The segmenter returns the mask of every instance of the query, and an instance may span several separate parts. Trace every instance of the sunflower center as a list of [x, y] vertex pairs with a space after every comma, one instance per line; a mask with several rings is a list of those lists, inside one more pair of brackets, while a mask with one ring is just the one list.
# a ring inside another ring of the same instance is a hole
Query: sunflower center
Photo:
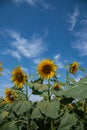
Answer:
[[51, 70], [52, 72], [52, 67], [49, 65], [44, 65], [42, 69], [43, 73], [48, 74], [50, 74]]
[[14, 95], [10, 95], [9, 98], [11, 101], [14, 101]]
[[22, 74], [18, 74], [17, 76], [17, 80], [20, 82], [24, 81], [23, 80], [23, 75]]
[[72, 69], [72, 71], [75, 71], [76, 70], [76, 66], [73, 66]]

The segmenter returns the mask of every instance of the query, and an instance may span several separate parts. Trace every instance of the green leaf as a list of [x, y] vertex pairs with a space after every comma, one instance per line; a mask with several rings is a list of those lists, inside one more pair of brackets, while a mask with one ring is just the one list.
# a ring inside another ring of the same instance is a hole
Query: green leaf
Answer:
[[87, 77], [84, 78], [80, 80], [80, 81], [76, 83], [76, 85], [71, 88], [64, 93], [65, 96], [73, 97], [78, 99], [82, 99], [87, 98]]
[[38, 130], [39, 127], [38, 126], [36, 123], [37, 122], [32, 121], [30, 125], [30, 130]]
[[33, 110], [33, 112], [31, 116], [32, 119], [36, 119], [35, 118], [37, 119], [42, 117], [42, 115], [38, 106]]
[[12, 107], [14, 107], [13, 110], [14, 111], [15, 111], [17, 115], [20, 115], [27, 111], [31, 109], [32, 103], [29, 101], [18, 101], [18, 102], [14, 104], [16, 105]]
[[8, 116], [9, 112], [5, 111], [2, 111], [1, 115], [0, 113], [0, 125], [1, 123], [4, 119], [4, 118]]
[[41, 78], [39, 78], [31, 82], [33, 83], [37, 82], [35, 83], [41, 83], [42, 84], [44, 80]]
[[65, 91], [67, 90], [63, 90], [63, 89], [59, 91], [57, 91], [53, 90], [53, 94], [58, 97], [60, 97], [65, 94]]
[[74, 85], [76, 82], [74, 78], [67, 77], [66, 80], [71, 84], [69, 85]]
[[85, 69], [81, 67], [78, 68], [82, 71], [85, 71]]
[[32, 89], [32, 94], [37, 95], [42, 95], [44, 93], [41, 91], [37, 91], [39, 90]]
[[65, 97], [61, 97], [63, 98], [59, 101], [64, 105], [68, 105], [67, 104], [72, 102], [74, 99], [75, 98], [69, 97], [70, 98]]
[[12, 122], [7, 123], [0, 128], [0, 130], [18, 130], [17, 125], [16, 127], [15, 121], [10, 121]]
[[40, 110], [42, 114], [46, 115], [46, 116], [54, 119], [58, 118], [59, 114], [58, 115], [60, 104], [58, 100], [51, 100], [51, 102], [41, 101], [38, 105]]
[[44, 84], [38, 83], [34, 82], [36, 83], [28, 82], [27, 85], [31, 87], [29, 88], [34, 88], [36, 90], [42, 90], [43, 91], [47, 89], [48, 87], [48, 86]]
[[70, 114], [69, 115], [68, 111], [66, 111], [61, 120], [61, 122], [58, 128], [58, 130], [70, 130], [70, 128], [76, 124], [78, 119], [76, 118], [74, 113]]

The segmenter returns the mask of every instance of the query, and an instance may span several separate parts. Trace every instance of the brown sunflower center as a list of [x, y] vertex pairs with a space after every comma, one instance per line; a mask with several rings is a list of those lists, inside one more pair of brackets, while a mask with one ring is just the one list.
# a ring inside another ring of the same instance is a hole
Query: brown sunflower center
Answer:
[[21, 74], [17, 74], [17, 78], [18, 82], [22, 82], [23, 80], [23, 75]]
[[14, 95], [10, 95], [9, 98], [11, 101], [14, 101], [15, 99]]
[[55, 90], [59, 88], [59, 85], [55, 85], [54, 87], [54, 91]]
[[52, 67], [49, 65], [44, 65], [42, 69], [42, 72], [46, 74], [50, 74], [51, 70], [52, 72]]
[[76, 66], [75, 65], [72, 67], [72, 71], [75, 71], [76, 70]]

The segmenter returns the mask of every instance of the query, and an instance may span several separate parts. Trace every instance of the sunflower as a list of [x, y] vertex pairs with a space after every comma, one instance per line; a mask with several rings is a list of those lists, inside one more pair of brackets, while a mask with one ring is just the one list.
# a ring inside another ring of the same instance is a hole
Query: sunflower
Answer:
[[52, 88], [54, 89], [52, 90], [58, 90], [62, 89], [62, 85], [57, 83], [55, 83]]
[[76, 61], [74, 62], [70, 65], [69, 71], [71, 74], [75, 74], [79, 67], [78, 61], [77, 63]]
[[27, 80], [27, 76], [26, 75], [22, 70], [20, 66], [16, 67], [18, 68], [13, 69], [12, 74], [12, 82], [14, 82], [14, 84], [18, 86], [19, 89], [21, 89], [24, 84], [25, 84]]
[[6, 94], [4, 102], [5, 101], [6, 103], [10, 102], [8, 103], [12, 103], [16, 100], [17, 96], [17, 93], [14, 91], [8, 88], [5, 89], [5, 96]]
[[54, 63], [54, 62], [49, 59], [44, 59], [46, 60], [43, 60], [39, 63], [37, 67], [37, 71], [39, 76], [44, 79], [48, 79], [54, 76], [56, 72], [57, 67]]

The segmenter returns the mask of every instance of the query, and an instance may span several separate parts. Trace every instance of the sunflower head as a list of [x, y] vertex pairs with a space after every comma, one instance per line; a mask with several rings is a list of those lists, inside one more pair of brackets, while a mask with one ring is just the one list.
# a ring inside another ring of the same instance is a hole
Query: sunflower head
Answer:
[[13, 69], [12, 74], [12, 82], [14, 82], [14, 84], [18, 86], [19, 89], [21, 89], [24, 84], [25, 84], [27, 80], [27, 76], [26, 75], [22, 70], [20, 66], [16, 67], [18, 68]]
[[54, 90], [61, 90], [62, 89], [62, 85], [57, 83], [55, 83], [52, 88]]
[[70, 65], [69, 71], [71, 74], [75, 74], [79, 67], [78, 61], [77, 63], [76, 61], [74, 62]]
[[54, 76], [56, 72], [57, 68], [57, 67], [54, 63], [54, 62], [49, 59], [44, 59], [46, 60], [43, 60], [38, 64], [37, 69], [38, 75], [43, 79], [48, 79]]
[[16, 99], [18, 97], [16, 92], [8, 88], [5, 89], [5, 96], [6, 94], [4, 102], [5, 101], [7, 103], [13, 103]]

